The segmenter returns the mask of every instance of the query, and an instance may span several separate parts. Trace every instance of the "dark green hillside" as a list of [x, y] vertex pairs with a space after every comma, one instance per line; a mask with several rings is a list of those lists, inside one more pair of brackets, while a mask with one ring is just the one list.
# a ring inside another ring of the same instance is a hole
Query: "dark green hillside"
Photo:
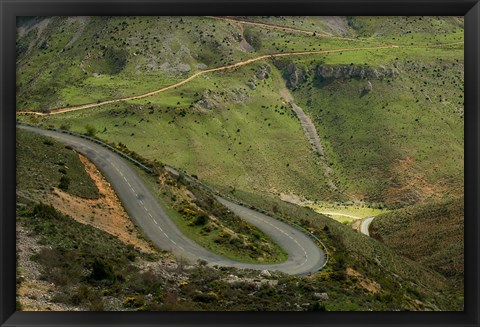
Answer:
[[57, 187], [71, 194], [85, 198], [98, 198], [99, 194], [96, 186], [88, 174], [87, 174], [83, 165], [78, 159], [78, 155], [75, 151], [52, 139], [37, 135], [23, 130], [17, 129], [16, 139], [17, 149], [16, 154], [17, 172], [17, 192], [20, 196], [28, 199], [37, 201], [41, 199], [43, 195], [50, 193], [50, 188]]
[[[183, 263], [174, 261], [164, 254], [146, 255], [120, 242], [114, 237], [90, 226], [81, 224], [59, 213], [53, 208], [39, 203], [32, 209], [19, 211], [18, 220], [36, 236], [41, 238], [40, 251], [32, 259], [41, 266], [40, 278], [57, 286], [52, 302], [74, 306], [82, 310], [101, 311], [105, 310], [126, 311], [204, 310], [215, 311], [248, 311], [267, 310], [278, 311], [339, 310], [343, 311], [360, 310], [400, 310], [459, 309], [455, 303], [450, 302], [445, 284], [434, 273], [414, 269], [428, 279], [430, 289], [420, 288], [413, 280], [396, 279], [379, 266], [369, 271], [369, 266], [364, 267], [344, 250], [340, 242], [328, 270], [310, 277], [295, 277], [272, 272], [270, 276], [263, 276], [258, 273], [227, 268], [211, 268], [200, 265], [187, 268]], [[361, 283], [370, 283], [380, 288], [378, 292], [367, 291]], [[346, 273], [346, 267], [353, 267], [362, 275], [351, 276]], [[383, 264], [383, 248], [376, 254], [377, 262]], [[332, 231], [322, 232], [326, 235], [338, 235], [331, 225]], [[441, 296], [435, 296], [434, 291], [438, 291]], [[373, 284], [372, 276], [378, 277]], [[140, 268], [147, 266], [154, 267], [150, 269]], [[413, 265], [406, 263], [407, 269]], [[329, 238], [330, 242], [337, 241]]]
[[[460, 195], [463, 188], [463, 65], [460, 51], [451, 51], [456, 57], [441, 59], [442, 52], [438, 52], [438, 60], [433, 49], [431, 57], [421, 60], [401, 56], [382, 65], [362, 63], [362, 57], [342, 59], [340, 54], [332, 54], [307, 61], [293, 61], [296, 73], [305, 75], [304, 81], [291, 87], [296, 100], [311, 116], [316, 126], [341, 190], [351, 198], [373, 202], [382, 202], [391, 207], [397, 207], [447, 195]], [[281, 61], [277, 63], [284, 73], [284, 77], [288, 80], [292, 65], [291, 61]], [[366, 53], [364, 59], [369, 60]]]
[[[455, 281], [451, 282], [438, 273], [424, 265], [399, 256], [396, 251], [376, 240], [365, 236], [356, 232], [349, 227], [324, 216], [316, 213], [309, 209], [300, 207], [272, 198], [259, 196], [249, 193], [240, 193], [236, 194], [241, 200], [264, 210], [270, 215], [277, 216], [299, 223], [313, 231], [326, 244], [330, 258], [329, 264], [320, 272], [312, 277], [324, 283], [332, 280], [343, 281], [347, 286], [352, 282], [362, 282], [362, 277], [353, 278], [345, 275], [349, 268], [359, 272], [365, 277], [378, 283], [383, 290], [380, 294], [374, 296], [377, 300], [391, 298], [403, 303], [405, 309], [416, 307], [415, 299], [421, 300], [424, 306], [428, 303], [438, 305], [439, 308], [463, 308], [463, 285], [460, 289]], [[453, 245], [458, 238], [451, 242], [455, 255], [459, 254], [458, 247]], [[455, 229], [456, 233], [461, 229]], [[457, 215], [461, 212], [456, 210]], [[461, 264], [460, 260], [455, 263]]]
[[433, 269], [448, 277], [452, 277], [463, 280], [464, 268], [464, 245], [463, 241], [464, 231], [464, 197], [437, 202], [433, 202], [408, 207], [378, 216], [371, 224], [371, 235], [393, 249], [398, 253]]
[[[462, 310], [461, 301], [453, 295], [447, 281], [440, 275], [394, 253], [380, 242], [356, 233], [348, 227], [304, 208], [300, 208], [277, 200], [241, 193], [241, 198], [273, 215], [298, 222], [313, 231], [327, 246], [330, 262], [324, 270], [309, 277], [296, 277], [272, 272], [270, 276], [259, 275], [259, 271], [243, 271], [230, 268], [209, 268], [201, 264], [187, 269], [182, 262], [176, 262], [161, 254], [147, 255], [121, 243], [116, 238], [90, 226], [81, 224], [61, 214], [51, 207], [43, 204], [19, 208], [17, 221], [40, 239], [40, 250], [32, 259], [41, 265], [40, 278], [58, 286], [53, 301], [75, 306], [83, 310], [132, 310], [141, 311], [174, 310], [277, 310], [285, 311], [316, 310]], [[155, 269], [138, 269], [149, 265]]]

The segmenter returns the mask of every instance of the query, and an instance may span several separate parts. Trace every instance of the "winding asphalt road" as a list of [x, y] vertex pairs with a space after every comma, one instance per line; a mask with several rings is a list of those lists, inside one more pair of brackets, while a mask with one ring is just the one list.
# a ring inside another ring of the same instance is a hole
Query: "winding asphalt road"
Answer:
[[374, 218], [375, 217], [368, 217], [364, 219], [363, 219], [361, 223], [360, 228], [361, 233], [366, 234], [364, 235], [370, 236], [369, 233], [369, 227]]
[[216, 197], [220, 202], [241, 218], [256, 226], [271, 237], [276, 242], [288, 253], [288, 258], [285, 262], [277, 264], [253, 264], [238, 262], [210, 252], [185, 236], [177, 227], [154, 197], [138, 175], [126, 160], [110, 150], [95, 143], [73, 135], [26, 126], [18, 125], [19, 128], [54, 138], [70, 146], [90, 159], [102, 172], [114, 188], [130, 216], [142, 230], [146, 236], [154, 242], [161, 249], [171, 251], [179, 258], [194, 262], [200, 259], [206, 261], [209, 265], [228, 266], [261, 270], [277, 270], [293, 275], [302, 275], [318, 271], [326, 261], [325, 253], [306, 235], [291, 226], [263, 214], [231, 202], [220, 197]]

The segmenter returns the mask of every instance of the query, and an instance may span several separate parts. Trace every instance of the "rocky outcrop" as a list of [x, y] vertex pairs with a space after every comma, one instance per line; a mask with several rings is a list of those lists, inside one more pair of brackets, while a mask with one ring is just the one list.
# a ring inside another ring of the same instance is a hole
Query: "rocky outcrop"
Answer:
[[255, 90], [256, 89], [256, 85], [255, 80], [252, 79], [250, 80], [246, 83], [246, 87], [247, 85], [251, 90]]
[[298, 85], [306, 80], [306, 72], [302, 69], [293, 63], [290, 63], [286, 68], [285, 72], [286, 76], [287, 86], [291, 88], [296, 88]]
[[313, 296], [315, 299], [320, 300], [329, 300], [329, 297], [327, 293], [314, 293]]
[[400, 72], [397, 68], [381, 66], [374, 67], [366, 65], [328, 65], [320, 64], [314, 68], [306, 70], [293, 63], [282, 65], [277, 63], [277, 67], [284, 71], [283, 75], [287, 85], [290, 89], [294, 89], [307, 80], [307, 77], [313, 75], [319, 77], [324, 80], [345, 79], [354, 79], [367, 80], [363, 92], [366, 93], [372, 91], [372, 80], [382, 80], [387, 79], [392, 80], [399, 76]]
[[306, 81], [308, 76], [314, 76], [319, 77], [324, 80], [345, 79], [355, 79], [366, 80], [370, 82], [370, 84], [365, 84], [365, 91], [369, 92], [373, 89], [369, 86], [373, 84], [372, 80], [381, 80], [388, 79], [392, 80], [396, 78], [400, 75], [400, 71], [395, 67], [360, 65], [355, 65], [351, 64], [347, 65], [335, 65], [319, 64], [315, 67], [306, 69], [294, 63], [288, 63], [276, 62], [275, 64], [277, 68], [283, 71], [283, 76], [289, 89], [295, 89], [302, 83]]
[[372, 91], [373, 87], [371, 82], [368, 80], [365, 84], [363, 90], [364, 92], [368, 92]]
[[254, 76], [253, 76], [247, 81], [246, 86], [248, 86], [251, 90], [255, 90], [257, 86], [257, 80], [261, 80], [268, 79], [271, 72], [271, 67], [267, 64], [262, 64], [257, 70]]
[[221, 91], [213, 90], [208, 89], [204, 91], [201, 98], [195, 103], [195, 107], [200, 108], [206, 109], [210, 110], [216, 108], [223, 108], [226, 104], [233, 103], [242, 103], [246, 102], [249, 97], [245, 89], [238, 88], [233, 89], [226, 89]]
[[363, 65], [337, 65], [335, 66], [325, 65], [318, 66], [316, 71], [317, 75], [325, 79], [329, 79], [333, 78], [337, 79], [342, 78], [372, 79], [383, 79], [387, 78], [392, 79], [396, 78], [399, 74], [399, 71], [395, 68], [388, 68], [381, 66], [374, 68], [369, 66]]
[[264, 64], [259, 67], [255, 75], [259, 80], [268, 79], [271, 72], [271, 68], [268, 64]]

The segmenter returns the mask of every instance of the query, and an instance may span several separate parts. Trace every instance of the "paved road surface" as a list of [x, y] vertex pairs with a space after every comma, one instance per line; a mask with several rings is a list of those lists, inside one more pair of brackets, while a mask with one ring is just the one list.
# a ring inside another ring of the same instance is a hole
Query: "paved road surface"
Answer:
[[210, 265], [229, 266], [262, 270], [277, 270], [294, 275], [306, 274], [317, 271], [321, 268], [326, 259], [324, 252], [316, 246], [310, 238], [287, 224], [247, 208], [237, 205], [219, 197], [217, 199], [240, 217], [257, 226], [288, 252], [288, 260], [278, 264], [251, 264], [238, 262], [213, 253], [198, 245], [182, 234], [163, 208], [159, 204], [133, 168], [123, 158], [109, 150], [95, 143], [76, 136], [25, 126], [17, 126], [23, 129], [54, 138], [72, 147], [79, 152], [85, 155], [101, 170], [113, 187], [130, 216], [150, 239], [160, 248], [172, 252], [178, 257], [194, 262], [200, 259], [207, 261]]
[[366, 234], [364, 235], [370, 236], [369, 233], [369, 227], [374, 218], [375, 217], [370, 217], [363, 219], [361, 223], [360, 229], [361, 233]]

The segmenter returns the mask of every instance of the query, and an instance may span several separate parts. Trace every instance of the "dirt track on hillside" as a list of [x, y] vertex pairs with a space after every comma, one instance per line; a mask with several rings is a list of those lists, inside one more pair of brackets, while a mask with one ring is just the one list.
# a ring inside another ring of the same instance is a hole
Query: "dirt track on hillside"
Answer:
[[[52, 109], [48, 112], [26, 111], [20, 111], [16, 113], [19, 115], [39, 115], [37, 116], [51, 115], [80, 110], [91, 108], [114, 103], [139, 99], [155, 95], [159, 93], [174, 89], [190, 81], [199, 76], [212, 72], [228, 70], [233, 70], [239, 67], [261, 60], [279, 57], [290, 56], [297, 56], [319, 54], [323, 54], [354, 51], [374, 50], [385, 49], [407, 48], [418, 47], [416, 46], [410, 46], [384, 45], [386, 46], [346, 48], [326, 50], [306, 51], [296, 51], [276, 53], [263, 55], [242, 61], [236, 63], [215, 68], [208, 69], [197, 72], [191, 76], [177, 83], [146, 93], [134, 96], [120, 98], [99, 102], [70, 107], [63, 107]], [[428, 47], [439, 47], [460, 44], [464, 42], [455, 42], [446, 44], [434, 45]]]
[[268, 54], [249, 59], [232, 64], [200, 71], [185, 79], [177, 83], [143, 94], [129, 97], [120, 98], [77, 106], [71, 107], [64, 107], [52, 109], [48, 113], [31, 111], [25, 111], [17, 112], [17, 114], [24, 115], [38, 115], [42, 116], [47, 115], [51, 115], [86, 109], [119, 102], [139, 99], [155, 95], [178, 87], [192, 80], [197, 77], [207, 73], [226, 70], [233, 70], [239, 67], [261, 60], [279, 57], [301, 55], [323, 54], [341, 52], [353, 51], [374, 50], [383, 49], [398, 48], [398, 46], [392, 45], [387, 46], [358, 48], [347, 48], [327, 50], [307, 51], [298, 51]]
[[334, 39], [353, 41], [364, 43], [377, 44], [384, 44], [383, 42], [366, 40], [362, 40], [358, 39], [339, 36], [335, 36], [329, 33], [323, 32], [317, 32], [284, 26], [273, 24], [262, 23], [245, 20], [234, 17], [214, 16], [206, 16], [209, 18], [217, 19], [249, 25], [277, 30], [285, 32], [300, 33], [315, 37], [322, 38], [326, 37]]

